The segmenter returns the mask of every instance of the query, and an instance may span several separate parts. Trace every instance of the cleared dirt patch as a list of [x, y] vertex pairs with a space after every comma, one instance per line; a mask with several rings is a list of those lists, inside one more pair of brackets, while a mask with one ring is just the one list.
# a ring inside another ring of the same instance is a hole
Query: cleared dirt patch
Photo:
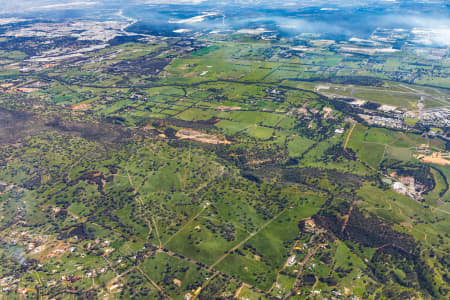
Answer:
[[433, 153], [433, 154], [429, 156], [421, 155], [416, 156], [417, 159], [421, 160], [426, 163], [430, 163], [437, 164], [445, 166], [446, 165], [450, 165], [450, 161], [447, 154], [445, 157], [442, 153]]
[[88, 109], [89, 109], [90, 105], [91, 104], [86, 103], [77, 105], [71, 107], [70, 109], [74, 111], [84, 111]]
[[231, 144], [231, 142], [226, 140], [225, 138], [217, 137], [219, 136], [203, 133], [199, 131], [191, 129], [181, 129], [176, 133], [176, 137], [180, 138], [181, 139], [188, 139], [203, 143], [214, 144]]
[[220, 111], [237, 111], [241, 110], [241, 107], [233, 107], [225, 106], [221, 105], [223, 106], [218, 106], [216, 109]]

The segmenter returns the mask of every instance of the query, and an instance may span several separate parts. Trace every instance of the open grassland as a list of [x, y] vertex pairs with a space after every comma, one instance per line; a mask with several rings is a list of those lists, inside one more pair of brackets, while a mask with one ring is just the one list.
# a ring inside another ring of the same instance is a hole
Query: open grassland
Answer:
[[[312, 51], [292, 50], [289, 41], [265, 41], [238, 34], [144, 41], [126, 43], [96, 51], [74, 63], [62, 63], [28, 74], [5, 69], [0, 77], [5, 89], [0, 96], [0, 280], [16, 287], [0, 295], [13, 299], [22, 297], [24, 288], [28, 298], [184, 299], [188, 293], [195, 299], [237, 298], [268, 299], [275, 297], [297, 299], [332, 298], [339, 294], [360, 299], [446, 299], [448, 272], [445, 263], [449, 249], [449, 167], [424, 164], [413, 157], [422, 151], [445, 152], [444, 140], [415, 133], [367, 126], [358, 123], [358, 113], [346, 101], [332, 98], [356, 98], [413, 109], [423, 96], [425, 108], [448, 106], [448, 90], [416, 85], [425, 75], [410, 84], [396, 80], [399, 72], [415, 73], [417, 63], [428, 63], [413, 57], [405, 60], [398, 54], [379, 55], [376, 60], [347, 55], [332, 48], [333, 42], [322, 40], [302, 40]], [[392, 191], [387, 179], [396, 180], [394, 169], [425, 183], [429, 189], [417, 200]], [[24, 53], [0, 51], [1, 60], [24, 62]], [[446, 70], [443, 66], [432, 83], [442, 85]], [[40, 87], [28, 93], [20, 93], [16, 89], [35, 84]]]
[[416, 149], [424, 145], [436, 150], [444, 147], [443, 142], [438, 140], [429, 140], [421, 136], [413, 134], [406, 134], [402, 132], [391, 131], [386, 129], [376, 128], [368, 128], [358, 124], [350, 135], [348, 146], [356, 151], [360, 154], [360, 158], [373, 167], [378, 167], [382, 160], [386, 158], [390, 158], [403, 161], [408, 161], [413, 159], [412, 153], [416, 153]]

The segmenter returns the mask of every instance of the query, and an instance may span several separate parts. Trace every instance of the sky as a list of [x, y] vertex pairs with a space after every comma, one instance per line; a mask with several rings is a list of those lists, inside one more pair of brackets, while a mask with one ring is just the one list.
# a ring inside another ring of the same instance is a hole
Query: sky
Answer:
[[434, 3], [449, 3], [445, 0], [11, 0], [0, 0], [0, 14], [11, 13], [16, 13], [26, 11], [56, 9], [64, 9], [83, 8], [91, 6], [106, 4], [120, 4], [124, 6], [134, 3], [154, 5], [162, 4], [181, 5], [195, 5], [216, 3], [221, 5], [225, 5], [231, 3], [256, 6], [281, 6], [279, 7], [320, 5], [325, 6], [339, 6], [343, 7], [356, 6], [385, 4], [397, 4], [403, 2]]
[[19, 13], [27, 11], [39, 10], [60, 9], [64, 9], [83, 8], [100, 4], [98, 1], [92, 0], [65, 1], [45, 0], [16, 0], [12, 1], [8, 0], [0, 0], [0, 14], [11, 13]]

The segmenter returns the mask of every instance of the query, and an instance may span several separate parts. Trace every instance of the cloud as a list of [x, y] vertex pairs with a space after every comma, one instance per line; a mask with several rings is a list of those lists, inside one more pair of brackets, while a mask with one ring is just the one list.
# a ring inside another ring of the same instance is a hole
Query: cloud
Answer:
[[142, 3], [149, 4], [160, 4], [185, 5], [197, 5], [202, 3], [206, 1], [207, 0], [147, 0]]
[[42, 0], [37, 1], [35, 0], [19, 0], [17, 1], [10, 1], [6, 4], [2, 5], [0, 9], [0, 15], [4, 14], [21, 13], [31, 12], [35, 11], [54, 10], [66, 10], [71, 9], [84, 8], [94, 6], [100, 4], [98, 1], [72, 1]]
[[71, 9], [83, 6], [90, 6], [99, 4], [98, 2], [90, 1], [77, 1], [79, 2], [74, 2], [62, 3], [45, 5], [41, 6], [37, 6], [30, 9]]
[[391, 24], [391, 27], [405, 27], [411, 28], [415, 38], [415, 42], [429, 45], [450, 46], [450, 19], [441, 15], [427, 16], [401, 16], [397, 15], [393, 16], [391, 15], [383, 17], [383, 23], [387, 24]]

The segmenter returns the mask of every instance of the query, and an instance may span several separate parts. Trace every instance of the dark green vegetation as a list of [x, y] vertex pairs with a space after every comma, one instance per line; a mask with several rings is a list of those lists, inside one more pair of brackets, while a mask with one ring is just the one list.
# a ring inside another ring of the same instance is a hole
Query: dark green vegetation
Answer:
[[[200, 299], [243, 297], [254, 299], [280, 297], [296, 299], [337, 296], [365, 299], [447, 299], [449, 292], [449, 166], [427, 165], [414, 158], [424, 143], [433, 152], [444, 152], [446, 145], [442, 140], [421, 135], [419, 131], [405, 132], [365, 126], [349, 104], [316, 93], [311, 71], [330, 85], [352, 84], [376, 87], [386, 82], [372, 74], [326, 78], [319, 66], [334, 66], [349, 58], [333, 56], [283, 57], [283, 45], [240, 36], [224, 36], [225, 42], [204, 37], [194, 42], [177, 38], [145, 43], [127, 43], [97, 51], [86, 56], [28, 73], [12, 74], [3, 71], [0, 83], [5, 87], [0, 96], [0, 294], [13, 299], [24, 293], [30, 298], [100, 297], [139, 299], [182, 299], [188, 292]], [[398, 180], [402, 177], [413, 178], [420, 191], [415, 199], [393, 191], [383, 179]], [[28, 53], [11, 53], [7, 58], [21, 63]], [[19, 88], [34, 88], [23, 93]], [[336, 86], [335, 94], [344, 87]]]

